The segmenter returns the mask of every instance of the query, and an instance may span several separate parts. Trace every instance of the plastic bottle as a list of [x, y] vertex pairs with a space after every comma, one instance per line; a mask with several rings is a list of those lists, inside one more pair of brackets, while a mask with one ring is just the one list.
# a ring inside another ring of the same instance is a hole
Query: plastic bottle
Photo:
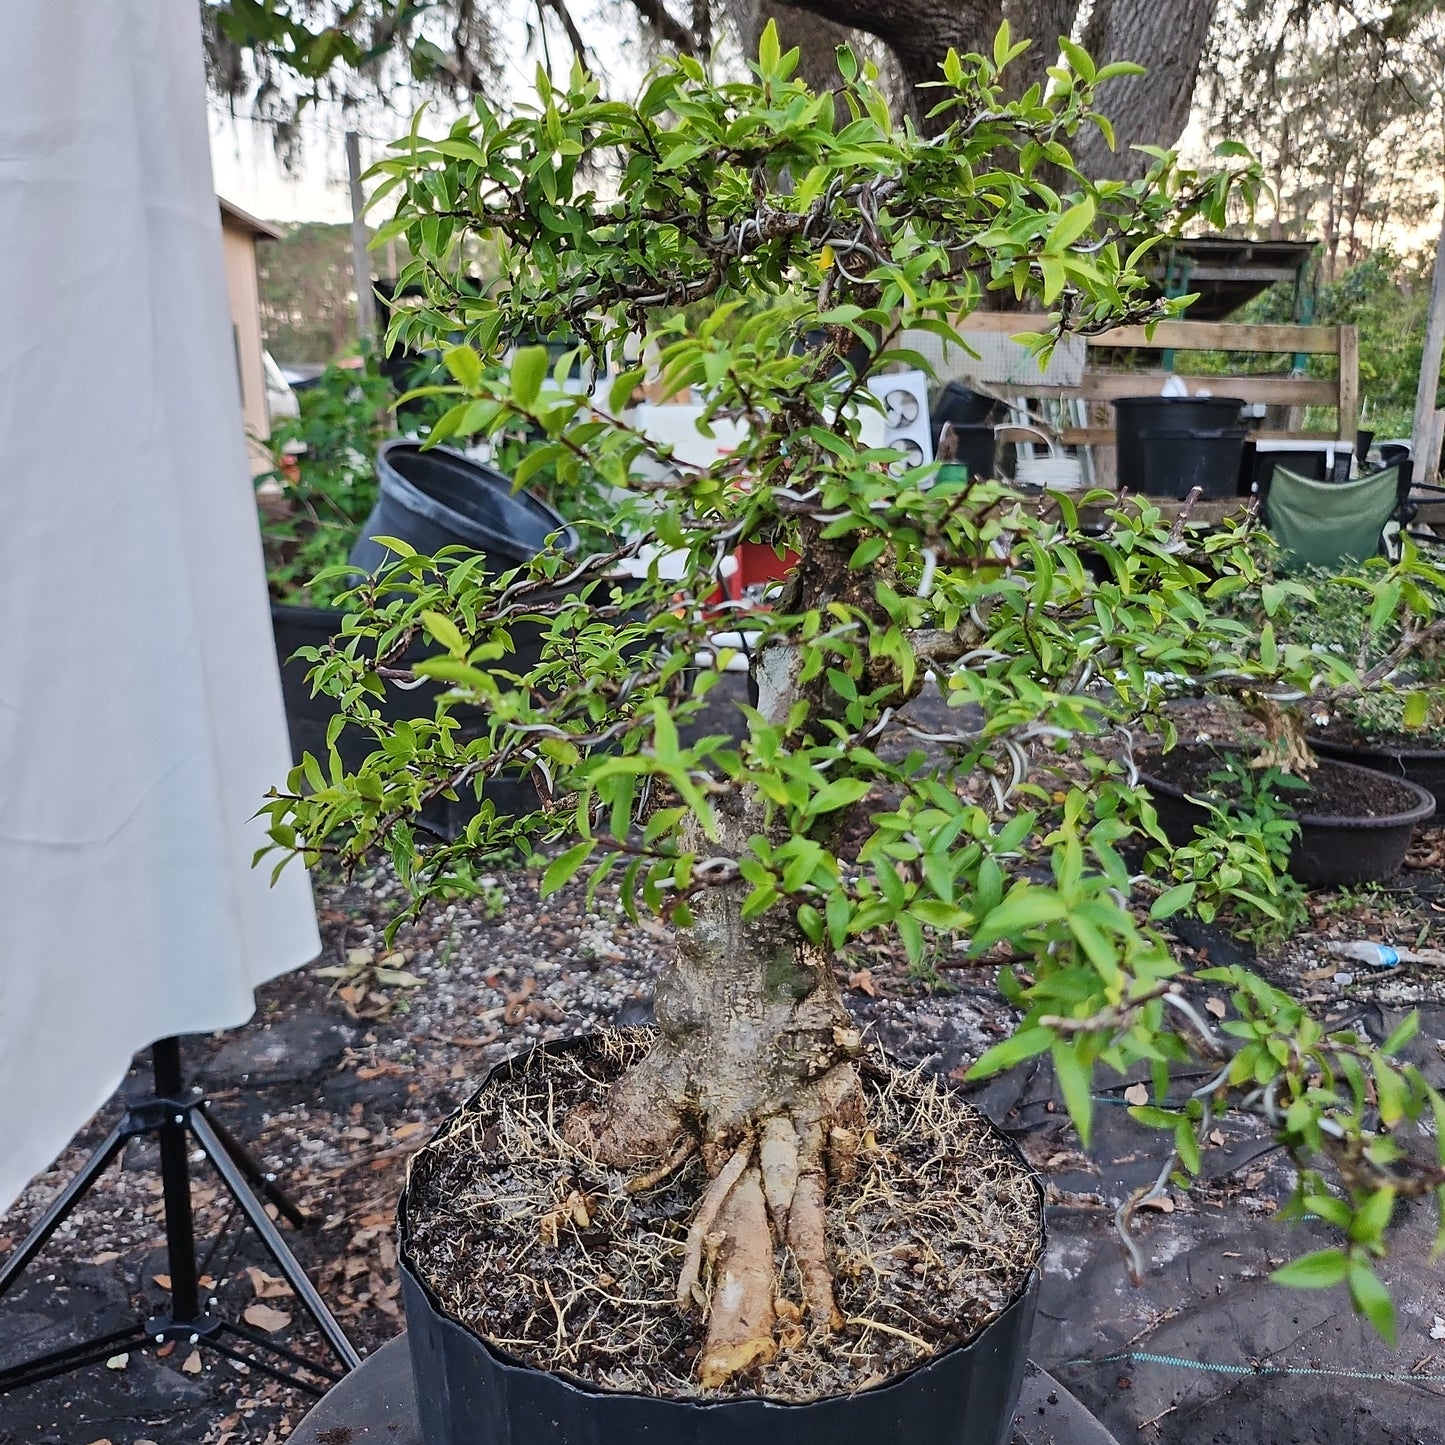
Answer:
[[1329, 954], [1379, 968], [1391, 968], [1404, 963], [1423, 963], [1433, 965], [1445, 964], [1445, 951], [1430, 949], [1419, 950], [1397, 949], [1389, 945], [1365, 941], [1355, 942], [1332, 942], [1326, 945], [1326, 950]]

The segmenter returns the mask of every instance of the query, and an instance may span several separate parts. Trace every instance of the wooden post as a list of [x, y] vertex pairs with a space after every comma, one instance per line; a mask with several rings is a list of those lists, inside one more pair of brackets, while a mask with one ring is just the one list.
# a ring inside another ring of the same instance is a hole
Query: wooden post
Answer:
[[1338, 359], [1339, 379], [1339, 396], [1338, 419], [1340, 440], [1347, 443], [1353, 452], [1359, 424], [1359, 377], [1358, 332], [1355, 326], [1340, 326]]
[[1418, 482], [1435, 482], [1439, 469], [1439, 447], [1432, 444], [1437, 395], [1441, 370], [1442, 352], [1445, 348], [1445, 217], [1436, 248], [1430, 306], [1417, 393], [1413, 430], [1414, 480]]
[[354, 279], [357, 299], [357, 327], [359, 340], [365, 345], [372, 341], [375, 331], [371, 272], [367, 230], [364, 220], [364, 196], [362, 188], [358, 132], [348, 131], [345, 137], [346, 155], [352, 215], [351, 234]]

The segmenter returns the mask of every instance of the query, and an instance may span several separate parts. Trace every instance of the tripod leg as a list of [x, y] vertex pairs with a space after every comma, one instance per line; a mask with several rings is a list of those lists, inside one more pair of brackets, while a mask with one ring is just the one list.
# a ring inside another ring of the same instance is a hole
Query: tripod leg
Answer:
[[0, 1297], [8, 1291], [60, 1225], [67, 1218], [82, 1195], [86, 1193], [120, 1150], [133, 1131], [124, 1122], [115, 1127], [83, 1167], [72, 1179], [0, 1269]]
[[131, 1327], [89, 1341], [55, 1351], [12, 1367], [0, 1370], [0, 1395], [64, 1374], [89, 1364], [98, 1363], [114, 1355], [143, 1347], [149, 1340], [143, 1329]]
[[218, 1138], [205, 1114], [195, 1109], [190, 1116], [190, 1126], [215, 1168], [257, 1232], [266, 1248], [299, 1299], [315, 1321], [338, 1358], [349, 1368], [356, 1368], [362, 1361], [275, 1226], [248, 1187], [244, 1176]]
[[219, 1142], [256, 1191], [270, 1203], [296, 1228], [305, 1228], [311, 1221], [310, 1217], [279, 1187], [274, 1178], [250, 1152], [210, 1110], [208, 1103], [202, 1102], [197, 1107], [205, 1116]]
[[[179, 1108], [167, 1112], [157, 1128], [162, 1178], [166, 1235], [171, 1284], [172, 1316], [178, 1321], [194, 1320], [200, 1315], [198, 1273], [190, 1186], [189, 1143], [186, 1126], [187, 1112]], [[180, 1096], [183, 1086], [177, 1039], [157, 1040], [151, 1048], [157, 1098], [163, 1101]]]

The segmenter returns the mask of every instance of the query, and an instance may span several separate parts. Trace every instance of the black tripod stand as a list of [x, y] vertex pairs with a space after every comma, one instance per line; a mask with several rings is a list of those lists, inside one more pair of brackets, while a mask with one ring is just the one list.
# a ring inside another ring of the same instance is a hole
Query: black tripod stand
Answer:
[[[124, 1116], [0, 1270], [0, 1297], [12, 1286], [130, 1138], [151, 1134], [158, 1135], [170, 1280], [170, 1312], [0, 1371], [0, 1394], [59, 1375], [129, 1350], [172, 1341], [202, 1346], [316, 1396], [325, 1391], [298, 1372], [303, 1370], [334, 1384], [361, 1360], [257, 1198], [256, 1190], [297, 1228], [307, 1223], [307, 1216], [291, 1201], [252, 1155], [210, 1114], [204, 1092], [184, 1085], [177, 1039], [171, 1037], [152, 1045], [154, 1094], [128, 1107]], [[315, 1321], [344, 1370], [320, 1365], [274, 1342], [242, 1322], [224, 1319], [202, 1309], [191, 1200], [188, 1151], [194, 1138], [253, 1227], [299, 1301]], [[271, 1363], [266, 1353], [284, 1363]]]

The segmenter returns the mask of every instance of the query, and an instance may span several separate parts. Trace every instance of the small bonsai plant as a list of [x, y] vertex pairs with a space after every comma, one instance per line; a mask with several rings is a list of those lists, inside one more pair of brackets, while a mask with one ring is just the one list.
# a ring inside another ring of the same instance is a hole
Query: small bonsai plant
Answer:
[[1445, 749], [1445, 600], [1440, 591], [1441, 568], [1431, 555], [1411, 549], [1404, 566], [1390, 571], [1378, 562], [1350, 575], [1306, 577], [1307, 594], [1289, 599], [1280, 630], [1349, 661], [1361, 682], [1311, 710], [1311, 729], [1360, 743], [1419, 749]]
[[[1397, 1197], [1443, 1189], [1445, 1160], [1411, 1155], [1390, 1133], [1403, 1119], [1445, 1118], [1445, 1100], [1396, 1057], [1408, 1028], [1377, 1049], [1351, 1033], [1328, 1034], [1293, 1000], [1242, 968], [1197, 975], [1232, 990], [1236, 1016], [1219, 1030], [1189, 1001], [1184, 967], [1128, 903], [1143, 897], [1157, 923], [1190, 902], [1190, 884], [1159, 890], [1131, 876], [1119, 846], [1157, 828], [1133, 771], [1132, 737], [1173, 732], [1165, 704], [1212, 673], [1266, 691], [1289, 685], [1306, 660], [1222, 611], [1231, 593], [1266, 582], [1242, 533], [1166, 527], [1149, 507], [1116, 513], [1108, 540], [1086, 540], [1067, 496], [1042, 509], [985, 480], [944, 480], [863, 439], [870, 375], [915, 358], [899, 341], [912, 328], [959, 342], [957, 322], [993, 291], [1040, 302], [1038, 352], [1062, 334], [1175, 315], [1178, 303], [1152, 301], [1136, 265], [1157, 239], [1196, 214], [1219, 220], [1232, 187], [1253, 185], [1250, 168], [1201, 177], [1161, 151], [1142, 183], [1092, 183], [1073, 166], [1069, 139], [1095, 125], [1094, 86], [1111, 73], [1068, 42], [1048, 86], [1008, 99], [1003, 72], [1020, 50], [1003, 27], [991, 56], [949, 56], [936, 88], [938, 135], [895, 125], [872, 71], [841, 50], [838, 96], [810, 94], [769, 26], [748, 80], [718, 81], [690, 57], [661, 64], [632, 105], [607, 101], [582, 72], [509, 120], [483, 105], [434, 141], [417, 126], [376, 169], [412, 255], [424, 302], [392, 318], [392, 336], [413, 345], [446, 335], [451, 401], [434, 439], [535, 427], [543, 439], [517, 465], [517, 484], [550, 467], [562, 488], [585, 468], [642, 499], [620, 524], [592, 529], [580, 558], [545, 552], [531, 567], [488, 578], [473, 558], [408, 556], [358, 590], [343, 636], [313, 674], [376, 745], [361, 769], [310, 757], [266, 808], [280, 854], [354, 862], [383, 847], [416, 899], [468, 895], [501, 851], [546, 846], [545, 893], [579, 876], [619, 879], [625, 908], [657, 914], [676, 932], [677, 952], [656, 985], [657, 1034], [595, 1104], [570, 1110], [555, 1141], [559, 1179], [585, 1166], [591, 1185], [562, 1185], [541, 1237], [584, 1253], [601, 1194], [651, 1189], [687, 1165], [696, 1190], [677, 1247], [676, 1309], [706, 1308], [694, 1372], [705, 1389], [765, 1388], [768, 1363], [859, 1326], [838, 1311], [838, 1222], [828, 1202], [862, 1157], [898, 1144], [875, 1126], [862, 1039], [843, 1005], [832, 965], [852, 942], [883, 931], [919, 960], [933, 934], [966, 939], [970, 958], [1020, 1010], [1018, 1031], [976, 1061], [975, 1078], [1047, 1053], [1072, 1120], [1089, 1140], [1093, 1072], [1147, 1067], [1154, 1101], [1132, 1111], [1170, 1141], [1157, 1186], [1196, 1171], [1215, 1115], [1234, 1107], [1265, 1116], [1301, 1167], [1292, 1208], [1339, 1224], [1345, 1242], [1289, 1266], [1287, 1283], [1337, 1284], [1389, 1334], [1391, 1306], [1371, 1268]], [[742, 421], [743, 441], [709, 465], [688, 465], [627, 421], [626, 403], [650, 366], [664, 395], [692, 387], [711, 422]], [[743, 540], [769, 542], [801, 559], [762, 612], [720, 617], [712, 599], [721, 562]], [[425, 805], [521, 768], [537, 779], [543, 808], [519, 819], [482, 807], [459, 838], [431, 838], [417, 820]], [[682, 732], [731, 658], [713, 639], [723, 625], [748, 633], [756, 700], [741, 739]], [[391, 726], [373, 706], [399, 655], [423, 633], [444, 653], [413, 671], [448, 685], [432, 716]], [[521, 345], [500, 383], [489, 368], [520, 336], [576, 335], [611, 392], [589, 397], [562, 387], [575, 360]], [[932, 673], [959, 723], [910, 752], [886, 746]], [[480, 237], [495, 247], [503, 281], [480, 295], [466, 275]], [[543, 629], [540, 664], [507, 670], [517, 628]], [[459, 742], [449, 711], [464, 702], [489, 713], [485, 734]], [[1172, 1082], [1170, 1065], [1204, 1055], [1208, 1081]], [[1079, 558], [1086, 545], [1103, 554], [1109, 576], [1097, 583]]]

